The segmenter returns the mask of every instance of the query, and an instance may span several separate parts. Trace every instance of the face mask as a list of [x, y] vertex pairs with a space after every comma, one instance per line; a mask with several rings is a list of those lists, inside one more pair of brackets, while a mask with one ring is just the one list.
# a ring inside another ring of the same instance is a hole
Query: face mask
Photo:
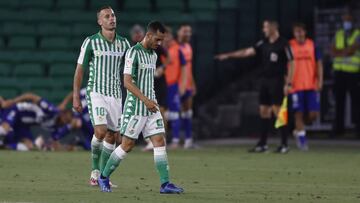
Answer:
[[348, 21], [344, 21], [346, 22], [343, 22], [343, 28], [346, 30], [351, 30], [352, 28], [352, 22]]

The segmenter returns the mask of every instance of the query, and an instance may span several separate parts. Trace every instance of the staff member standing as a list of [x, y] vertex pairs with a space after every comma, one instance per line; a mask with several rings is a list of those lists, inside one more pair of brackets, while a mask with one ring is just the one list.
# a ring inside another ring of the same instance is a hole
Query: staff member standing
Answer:
[[349, 92], [351, 100], [353, 117], [356, 124], [358, 136], [360, 136], [359, 113], [359, 91], [360, 65], [360, 53], [359, 49], [360, 39], [360, 30], [354, 28], [352, 14], [347, 13], [342, 16], [343, 23], [343, 27], [336, 32], [333, 45], [332, 46], [332, 53], [334, 57], [333, 61], [334, 79], [334, 89], [336, 104], [335, 108], [336, 114], [333, 129], [334, 135], [344, 134], [344, 114], [346, 93]]
[[312, 123], [318, 116], [320, 108], [318, 91], [321, 90], [323, 82], [323, 67], [321, 58], [321, 54], [315, 46], [314, 41], [306, 36], [306, 26], [302, 23], [297, 23], [293, 25], [293, 32], [294, 38], [289, 41], [290, 46], [294, 57], [294, 75], [291, 88], [292, 108], [294, 112], [295, 122], [295, 129], [293, 133], [297, 141], [297, 145], [300, 150], [308, 151], [308, 147], [306, 139], [305, 123]]
[[[265, 37], [265, 39], [259, 41], [252, 47], [247, 48], [228, 53], [220, 54], [214, 57], [219, 60], [223, 60], [231, 58], [243, 58], [258, 55], [260, 55], [262, 59], [262, 77], [260, 81], [260, 89], [259, 100], [260, 104], [259, 109], [261, 121], [260, 125], [261, 131], [261, 138], [255, 147], [248, 152], [265, 152], [268, 150], [267, 139], [269, 133], [273, 125], [271, 119], [272, 115], [278, 115], [283, 98], [289, 91], [292, 79], [292, 74], [290, 71], [286, 79], [285, 78], [287, 74], [287, 66], [288, 62], [293, 67], [293, 57], [288, 44], [288, 40], [279, 36], [278, 24], [276, 21], [266, 20], [263, 24], [263, 30]], [[280, 127], [281, 139], [281, 144], [275, 152], [286, 153], [289, 151], [287, 142], [288, 132], [287, 126]]]

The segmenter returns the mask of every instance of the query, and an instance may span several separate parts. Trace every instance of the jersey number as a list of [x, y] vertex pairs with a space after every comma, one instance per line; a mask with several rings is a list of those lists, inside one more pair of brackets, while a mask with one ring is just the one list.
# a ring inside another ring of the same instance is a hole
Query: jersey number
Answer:
[[97, 116], [104, 116], [105, 114], [105, 108], [103, 107], [97, 107], [95, 108]]

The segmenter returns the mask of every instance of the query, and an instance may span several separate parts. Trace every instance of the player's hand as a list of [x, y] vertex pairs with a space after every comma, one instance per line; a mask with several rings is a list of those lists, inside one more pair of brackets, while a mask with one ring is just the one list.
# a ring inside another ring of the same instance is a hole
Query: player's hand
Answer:
[[159, 108], [158, 104], [154, 101], [147, 99], [144, 103], [147, 108], [150, 112], [155, 113], [159, 110]]
[[58, 108], [61, 112], [62, 111], [66, 109], [66, 106], [61, 104], [61, 105], [58, 106]]
[[287, 96], [290, 92], [292, 89], [293, 88], [289, 85], [285, 85], [283, 91], [284, 89], [284, 95]]
[[227, 59], [230, 57], [226, 54], [219, 54], [215, 56], [215, 60], [216, 59], [220, 61], [222, 61]]
[[80, 97], [79, 96], [75, 96], [74, 98], [73, 96], [73, 110], [74, 110], [79, 113], [83, 112], [82, 111], [82, 105], [80, 99]]
[[318, 91], [321, 91], [323, 87], [323, 81], [318, 81]]
[[160, 78], [164, 73], [164, 68], [162, 67], [158, 67], [157, 69], [156, 67], [155, 74], [155, 78]]

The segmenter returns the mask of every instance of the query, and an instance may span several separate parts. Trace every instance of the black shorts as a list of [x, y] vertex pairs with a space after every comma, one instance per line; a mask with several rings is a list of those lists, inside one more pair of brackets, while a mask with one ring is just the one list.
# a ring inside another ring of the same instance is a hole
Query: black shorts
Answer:
[[154, 82], [155, 94], [158, 104], [162, 107], [167, 108], [167, 88], [166, 81], [164, 77], [160, 77], [162, 78], [155, 78]]
[[265, 79], [262, 79], [261, 82], [260, 88], [259, 101], [260, 105], [265, 105], [269, 106], [274, 105], [278, 105], [280, 106], [284, 97], [283, 91], [284, 87], [284, 79], [280, 78], [270, 78]]

